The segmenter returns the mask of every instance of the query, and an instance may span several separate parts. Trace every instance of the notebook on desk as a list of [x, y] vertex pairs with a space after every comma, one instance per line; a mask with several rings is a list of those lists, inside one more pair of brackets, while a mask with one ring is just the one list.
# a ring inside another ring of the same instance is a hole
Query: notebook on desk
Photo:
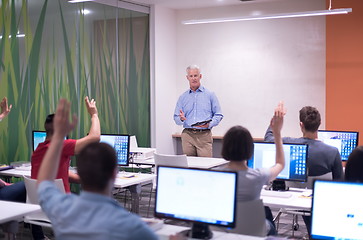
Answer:
[[13, 169], [15, 167], [8, 165], [0, 165], [0, 171], [9, 170], [9, 169]]

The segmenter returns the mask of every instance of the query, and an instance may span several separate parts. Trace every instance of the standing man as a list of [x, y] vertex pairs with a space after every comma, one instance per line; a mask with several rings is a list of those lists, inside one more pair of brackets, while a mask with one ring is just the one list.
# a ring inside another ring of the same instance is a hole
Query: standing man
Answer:
[[188, 79], [190, 88], [179, 97], [174, 114], [174, 120], [177, 125], [183, 125], [184, 129], [181, 135], [182, 143], [183, 153], [189, 156], [212, 157], [212, 145], [213, 141], [212, 136], [211, 129], [219, 124], [223, 117], [218, 100], [215, 94], [201, 85], [200, 80], [202, 76], [199, 66], [192, 65], [186, 68], [186, 78]]

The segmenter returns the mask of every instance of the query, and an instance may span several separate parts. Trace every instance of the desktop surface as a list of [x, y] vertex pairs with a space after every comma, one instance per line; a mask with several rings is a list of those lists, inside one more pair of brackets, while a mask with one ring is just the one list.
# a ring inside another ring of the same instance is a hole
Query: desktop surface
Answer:
[[337, 148], [341, 156], [341, 159], [344, 161], [348, 160], [348, 158], [351, 152], [356, 148], [358, 144], [359, 134], [358, 132], [338, 131], [323, 130], [319, 130], [318, 133], [318, 139], [322, 141], [327, 144]]

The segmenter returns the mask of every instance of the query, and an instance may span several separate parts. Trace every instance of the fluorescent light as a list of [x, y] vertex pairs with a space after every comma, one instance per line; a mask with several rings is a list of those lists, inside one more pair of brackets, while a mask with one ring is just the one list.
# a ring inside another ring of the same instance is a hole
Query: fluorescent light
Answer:
[[[25, 34], [17, 34], [16, 36], [17, 38], [24, 37], [25, 37]], [[2, 37], [4, 36], [0, 35], [0, 39], [4, 38]], [[9, 35], [8, 38], [11, 38], [11, 35]]]
[[77, 3], [84, 2], [95, 1], [93, 0], [69, 0], [68, 3]]
[[346, 8], [342, 9], [325, 10], [313, 11], [299, 12], [285, 13], [273, 14], [269, 15], [257, 16], [235, 17], [225, 18], [205, 19], [195, 20], [190, 20], [182, 21], [182, 24], [190, 25], [191, 24], [202, 24], [211, 23], [232, 22], [240, 21], [259, 20], [269, 19], [290, 18], [300, 17], [317, 16], [329, 15], [342, 14], [346, 14], [350, 12], [352, 12], [352, 8]]
[[86, 15], [91, 13], [91, 11], [87, 9], [82, 9], [81, 12], [83, 15]]

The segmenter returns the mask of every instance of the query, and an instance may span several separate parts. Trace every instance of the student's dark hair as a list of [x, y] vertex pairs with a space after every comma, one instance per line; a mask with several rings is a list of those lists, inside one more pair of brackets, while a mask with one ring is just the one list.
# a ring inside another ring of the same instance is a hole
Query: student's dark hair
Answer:
[[321, 117], [319, 112], [315, 107], [309, 106], [305, 106], [299, 111], [300, 115], [299, 117], [301, 122], [303, 123], [306, 130], [306, 131], [311, 132], [316, 132], [318, 129], [321, 123]]
[[253, 139], [249, 131], [245, 128], [241, 126], [235, 126], [230, 128], [224, 136], [223, 141], [222, 152], [222, 156], [225, 160], [234, 161], [238, 161], [247, 160], [251, 158], [254, 150], [254, 146]]
[[77, 171], [80, 177], [82, 186], [85, 190], [92, 191], [104, 191], [113, 175], [115, 170], [117, 167], [117, 159], [115, 150], [108, 144], [96, 142], [88, 144], [84, 149], [82, 149], [77, 158], [76, 167], [77, 165]]
[[53, 135], [54, 128], [53, 127], [53, 121], [55, 114], [49, 114], [46, 118], [44, 125], [45, 131], [46, 129], [46, 134], [49, 136]]
[[362, 182], [363, 184], [363, 146], [359, 146], [353, 150], [349, 156], [345, 169], [345, 179], [346, 181], [357, 182]]

